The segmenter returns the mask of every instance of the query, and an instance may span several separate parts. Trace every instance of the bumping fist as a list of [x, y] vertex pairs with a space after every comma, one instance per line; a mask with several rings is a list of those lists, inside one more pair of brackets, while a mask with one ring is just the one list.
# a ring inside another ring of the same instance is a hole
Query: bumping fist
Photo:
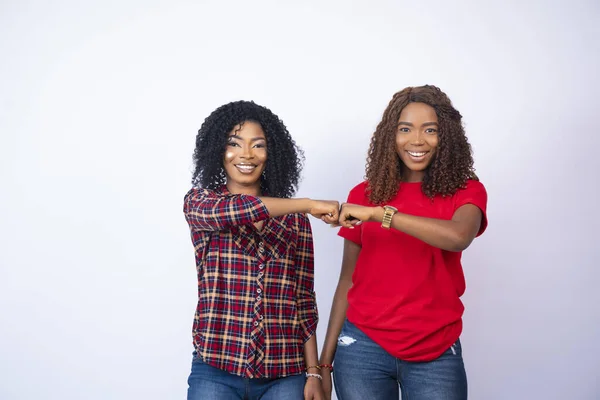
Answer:
[[364, 222], [371, 221], [375, 220], [375, 213], [378, 207], [369, 207], [348, 203], [344, 203], [341, 207], [340, 211], [337, 225], [342, 227], [351, 228]]
[[314, 217], [322, 220], [326, 223], [331, 224], [337, 224], [339, 217], [340, 206], [338, 201], [311, 200], [310, 206], [308, 212]]

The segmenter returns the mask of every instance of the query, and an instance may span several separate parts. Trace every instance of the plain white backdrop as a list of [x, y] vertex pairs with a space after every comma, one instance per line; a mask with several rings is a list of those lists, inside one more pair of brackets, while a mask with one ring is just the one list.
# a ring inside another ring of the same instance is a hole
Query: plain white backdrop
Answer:
[[[466, 307], [463, 343], [472, 400], [600, 399], [600, 297], [598, 185], [599, 157], [598, 121], [600, 80], [600, 6], [595, 0], [507, 2], [453, 1], [190, 1], [120, 0], [55, 2], [3, 0], [0, 7], [0, 398], [4, 400], [39, 399], [185, 399], [191, 356], [191, 324], [196, 301], [196, 281], [192, 246], [182, 212], [182, 197], [189, 188], [195, 135], [205, 117], [220, 104], [239, 99], [253, 100], [277, 112], [306, 153], [306, 168], [298, 196], [344, 200], [350, 188], [362, 179], [369, 139], [393, 93], [409, 85], [435, 84], [447, 92], [462, 114], [475, 156], [477, 173], [489, 191], [489, 229], [465, 252], [463, 264], [467, 279]], [[341, 260], [342, 241], [332, 229], [312, 219], [316, 244], [316, 284], [321, 317], [317, 338], [322, 343]]]

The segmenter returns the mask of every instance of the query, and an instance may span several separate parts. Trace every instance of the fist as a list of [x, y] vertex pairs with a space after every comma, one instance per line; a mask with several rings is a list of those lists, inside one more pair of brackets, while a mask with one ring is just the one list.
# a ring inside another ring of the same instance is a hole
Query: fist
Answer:
[[344, 203], [341, 208], [339, 215], [338, 225], [348, 228], [351, 228], [364, 222], [371, 221], [374, 219], [374, 214], [377, 207], [367, 207], [348, 203]]
[[311, 200], [310, 206], [308, 212], [314, 217], [320, 219], [329, 224], [333, 224], [338, 222], [339, 216], [339, 202], [335, 201]]

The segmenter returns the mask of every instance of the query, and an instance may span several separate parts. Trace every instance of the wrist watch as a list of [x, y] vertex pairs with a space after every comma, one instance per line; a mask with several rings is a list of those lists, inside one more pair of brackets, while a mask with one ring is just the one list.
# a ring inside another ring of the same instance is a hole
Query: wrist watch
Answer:
[[387, 205], [383, 207], [384, 211], [381, 227], [385, 229], [390, 229], [391, 224], [393, 215], [398, 211], [397, 208]]

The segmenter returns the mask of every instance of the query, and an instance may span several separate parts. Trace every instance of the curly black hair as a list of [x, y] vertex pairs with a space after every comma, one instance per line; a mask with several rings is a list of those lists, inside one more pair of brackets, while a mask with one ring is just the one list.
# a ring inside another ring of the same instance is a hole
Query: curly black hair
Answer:
[[368, 184], [369, 200], [375, 204], [382, 204], [388, 201], [396, 195], [398, 190], [398, 185], [393, 183], [399, 183], [403, 180], [401, 174], [403, 164], [396, 151], [395, 139], [399, 118], [402, 111], [410, 102], [417, 102], [424, 103], [434, 108], [438, 118], [439, 126], [439, 140], [438, 149], [429, 167], [426, 169], [422, 185], [422, 190], [428, 197], [432, 198], [436, 195], [448, 196], [453, 194], [459, 189], [466, 185], [467, 180], [477, 178], [474, 172], [472, 150], [465, 133], [462, 123], [462, 116], [453, 106], [448, 96], [437, 87], [430, 85], [416, 87], [408, 87], [395, 94], [383, 114], [382, 120], [378, 125], [372, 137], [368, 154], [366, 169], [366, 179]]
[[218, 189], [226, 183], [226, 175], [223, 163], [228, 135], [237, 125], [250, 121], [260, 124], [265, 134], [267, 143], [267, 163], [261, 179], [261, 193], [274, 197], [285, 198], [293, 197], [297, 189], [304, 160], [304, 153], [295, 143], [281, 119], [267, 108], [256, 104], [252, 101], [236, 101], [221, 106], [211, 113], [204, 121], [196, 137], [196, 145], [193, 156], [195, 168], [193, 173], [192, 182], [193, 186], [214, 190]]

